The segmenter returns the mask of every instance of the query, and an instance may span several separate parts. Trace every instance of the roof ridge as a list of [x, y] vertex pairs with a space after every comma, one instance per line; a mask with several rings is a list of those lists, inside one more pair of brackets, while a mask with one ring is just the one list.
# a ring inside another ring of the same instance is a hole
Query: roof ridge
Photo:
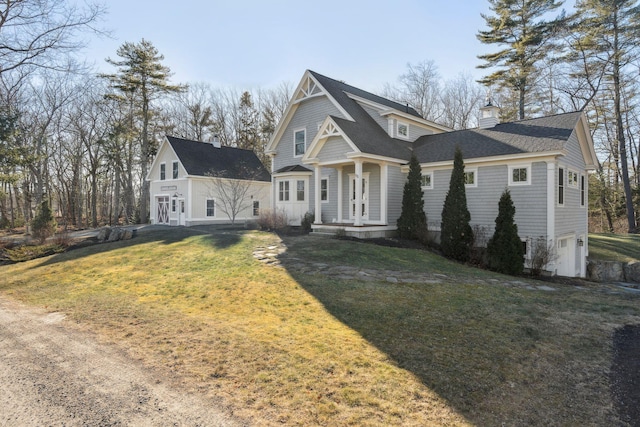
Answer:
[[[201, 141], [190, 139], [175, 136], [171, 135], [164, 135], [168, 138], [170, 138], [185, 141], [194, 143], [199, 144], [211, 144], [210, 142], [206, 141]], [[225, 149], [232, 149], [237, 150], [254, 152], [252, 149], [236, 147], [226, 145], [222, 145], [221, 144], [220, 149], [224, 148]]]
[[568, 115], [572, 114], [581, 113], [584, 111], [582, 110], [575, 110], [575, 111], [559, 113], [552, 114], [538, 117], [534, 117], [530, 118], [515, 120], [507, 122], [502, 123], [498, 123], [501, 124], [518, 123], [527, 121], [536, 120], [555, 117], [564, 115]]
[[[364, 93], [372, 98], [376, 98], [387, 102], [388, 103], [394, 104], [398, 107], [394, 107], [396, 110], [410, 114], [424, 119], [415, 109], [415, 108], [409, 105], [408, 108], [413, 111], [407, 112], [406, 110], [408, 104], [403, 104], [397, 101], [388, 98], [357, 87], [336, 79], [327, 76], [319, 73], [312, 70], [307, 70], [315, 77], [320, 77], [329, 80], [335, 84], [342, 86], [341, 90], [344, 92], [351, 93], [352, 95], [361, 96], [354, 92]], [[374, 99], [368, 99], [371, 101], [376, 102]], [[344, 90], [349, 88], [353, 90]]]

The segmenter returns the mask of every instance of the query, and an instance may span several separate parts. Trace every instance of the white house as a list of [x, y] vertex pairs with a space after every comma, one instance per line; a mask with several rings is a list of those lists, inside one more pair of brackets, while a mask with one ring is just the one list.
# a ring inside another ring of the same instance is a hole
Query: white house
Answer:
[[532, 243], [541, 239], [556, 250], [557, 258], [545, 267], [553, 274], [568, 276], [585, 276], [588, 251], [587, 208], [588, 174], [598, 163], [584, 113], [576, 112], [508, 123], [499, 123], [497, 108], [490, 105], [483, 108], [479, 129], [454, 131], [424, 119], [411, 107], [397, 103], [311, 71], [306, 70], [267, 148], [272, 160], [272, 206], [286, 212], [293, 224], [299, 224], [303, 213], [314, 212], [314, 231], [331, 232], [340, 229], [353, 236], [374, 237], [394, 233], [401, 210], [402, 194], [411, 154], [415, 153], [422, 167], [425, 210], [431, 230], [439, 230], [443, 203], [448, 189], [455, 147], [461, 147], [466, 167], [467, 197], [472, 225], [493, 233], [500, 195], [505, 188], [509, 189], [516, 208], [515, 218], [521, 238], [530, 258]]
[[155, 224], [180, 225], [222, 224], [231, 223], [230, 212], [236, 211], [235, 221], [256, 220], [261, 209], [268, 209], [271, 205], [270, 189], [271, 185], [270, 175], [253, 151], [223, 146], [216, 142], [201, 142], [167, 136], [160, 146], [146, 179], [150, 182], [150, 202], [151, 222]]

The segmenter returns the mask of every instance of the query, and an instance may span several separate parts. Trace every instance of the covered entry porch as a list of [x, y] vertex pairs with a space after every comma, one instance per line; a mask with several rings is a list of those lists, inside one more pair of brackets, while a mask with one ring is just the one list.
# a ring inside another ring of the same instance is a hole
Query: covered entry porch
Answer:
[[317, 162], [313, 164], [314, 193], [313, 201], [314, 221], [312, 225], [312, 232], [320, 234], [342, 234], [346, 236], [361, 238], [368, 238], [387, 237], [396, 233], [395, 219], [390, 221], [388, 208], [389, 166], [387, 162], [361, 158], [355, 158], [338, 162], [328, 163]]

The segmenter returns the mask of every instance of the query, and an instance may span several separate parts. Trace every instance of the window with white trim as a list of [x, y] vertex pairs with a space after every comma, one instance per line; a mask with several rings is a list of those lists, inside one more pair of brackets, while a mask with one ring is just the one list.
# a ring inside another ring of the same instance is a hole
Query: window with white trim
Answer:
[[558, 199], [557, 201], [559, 206], [563, 206], [564, 204], [564, 197], [565, 181], [564, 183], [565, 177], [564, 168], [559, 168], [558, 171]]
[[421, 185], [422, 189], [433, 189], [433, 173], [431, 172], [422, 172], [421, 179]]
[[296, 185], [296, 200], [299, 201], [304, 201], [305, 199], [305, 181], [303, 180], [297, 180]]
[[580, 177], [580, 206], [584, 208], [586, 201], [586, 180], [585, 175], [581, 174]]
[[567, 176], [568, 180], [568, 186], [574, 188], [578, 188], [578, 174], [577, 172], [572, 170], [568, 170]]
[[473, 169], [471, 170], [465, 171], [465, 186], [468, 187], [477, 187], [477, 170]]
[[206, 202], [206, 216], [209, 217], [214, 217], [215, 215], [215, 203], [214, 199], [207, 199]]
[[530, 166], [509, 166], [509, 185], [530, 185]]
[[177, 161], [174, 161], [172, 167], [172, 178], [174, 179], [178, 179], [179, 168], [178, 163]]
[[301, 156], [305, 154], [306, 148], [306, 129], [302, 129], [294, 131], [294, 156]]
[[253, 206], [252, 213], [254, 217], [257, 216], [259, 216], [260, 210], [260, 202], [258, 201], [253, 201]]
[[320, 197], [321, 201], [326, 203], [329, 199], [328, 194], [328, 178], [323, 178], [322, 180], [321, 178], [320, 191]]
[[279, 201], [289, 201], [289, 181], [280, 181], [279, 184]]
[[166, 178], [166, 165], [165, 163], [161, 163], [160, 166], [160, 180], [165, 180]]
[[172, 198], [172, 205], [171, 210], [174, 214], [176, 212], [177, 208], [177, 200], [176, 198]]
[[406, 123], [398, 121], [397, 124], [397, 136], [405, 139], [409, 138], [409, 125]]

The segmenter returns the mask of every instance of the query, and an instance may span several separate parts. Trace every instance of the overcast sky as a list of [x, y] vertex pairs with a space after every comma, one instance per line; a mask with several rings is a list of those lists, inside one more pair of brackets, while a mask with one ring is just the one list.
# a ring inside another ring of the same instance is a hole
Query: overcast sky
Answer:
[[138, 42], [143, 38], [151, 41], [165, 58], [164, 63], [175, 73], [171, 81], [178, 83], [208, 82], [215, 87], [231, 87], [245, 89], [274, 87], [284, 80], [297, 84], [306, 68], [370, 91], [378, 93], [386, 82], [394, 82], [406, 69], [407, 63], [416, 63], [430, 59], [435, 61], [442, 76], [448, 78], [465, 71], [479, 78], [484, 70], [477, 70], [477, 54], [492, 51], [495, 47], [480, 45], [475, 36], [478, 30], [486, 28], [480, 13], [490, 13], [488, 0], [323, 0], [314, 2], [283, 0], [249, 0], [213, 1], [183, 0], [179, 2], [167, 2], [155, 0], [108, 0], [108, 14], [102, 25], [112, 31], [112, 37], [90, 41], [86, 54], [102, 72], [114, 72], [113, 68], [103, 61], [107, 56], [117, 60], [116, 49], [125, 42]]

